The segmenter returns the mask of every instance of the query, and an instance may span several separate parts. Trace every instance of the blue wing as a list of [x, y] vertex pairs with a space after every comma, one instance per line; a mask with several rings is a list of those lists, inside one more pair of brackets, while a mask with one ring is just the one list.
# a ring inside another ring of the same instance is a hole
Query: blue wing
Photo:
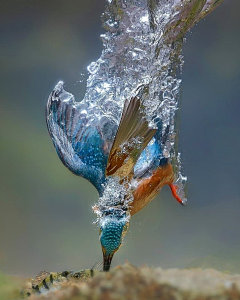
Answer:
[[102, 185], [105, 181], [105, 168], [106, 168], [109, 151], [105, 150], [109, 148], [103, 138], [100, 127], [97, 126], [98, 124], [97, 120], [90, 119], [85, 109], [86, 104], [75, 102], [73, 95], [63, 90], [63, 82], [59, 82], [50, 95], [46, 107], [46, 119], [48, 130], [59, 157], [66, 167], [75, 174], [83, 177], [91, 182], [97, 189], [100, 194], [102, 194]]

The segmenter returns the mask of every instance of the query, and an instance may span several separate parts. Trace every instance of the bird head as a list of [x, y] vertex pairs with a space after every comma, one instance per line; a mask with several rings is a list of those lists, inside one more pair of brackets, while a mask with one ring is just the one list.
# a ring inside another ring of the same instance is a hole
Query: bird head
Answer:
[[99, 223], [100, 233], [99, 231], [100, 236], [100, 240], [102, 248], [103, 254], [103, 270], [107, 272], [110, 268], [111, 263], [114, 253], [118, 250], [122, 243], [122, 240], [127, 231], [128, 227], [129, 221], [126, 210], [118, 209], [114, 208], [110, 208], [104, 212], [102, 217]]

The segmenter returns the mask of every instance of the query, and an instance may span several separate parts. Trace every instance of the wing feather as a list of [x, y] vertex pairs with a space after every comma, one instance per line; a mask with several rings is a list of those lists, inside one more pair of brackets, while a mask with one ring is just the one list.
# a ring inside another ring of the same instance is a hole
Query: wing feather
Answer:
[[126, 101], [123, 110], [122, 116], [116, 136], [109, 155], [106, 172], [106, 176], [113, 175], [123, 178], [129, 175], [132, 171], [138, 159], [142, 152], [156, 133], [156, 129], [149, 128], [148, 123], [140, 109], [140, 99], [134, 96], [130, 101]]
[[98, 190], [100, 194], [105, 178], [105, 170], [107, 162], [108, 153], [104, 153], [104, 142], [96, 122], [89, 123], [87, 114], [82, 112], [84, 107], [79, 103], [75, 102], [73, 95], [64, 91], [62, 82], [59, 82], [50, 95], [46, 107], [46, 119], [48, 130], [59, 157], [66, 167], [75, 174], [83, 177], [90, 181]]

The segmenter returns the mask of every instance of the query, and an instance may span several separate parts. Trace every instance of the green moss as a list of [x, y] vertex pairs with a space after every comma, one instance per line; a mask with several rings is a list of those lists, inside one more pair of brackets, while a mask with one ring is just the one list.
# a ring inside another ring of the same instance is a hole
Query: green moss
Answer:
[[0, 272], [0, 300], [16, 300], [21, 299], [20, 291], [21, 289], [21, 281], [13, 277], [7, 276]]

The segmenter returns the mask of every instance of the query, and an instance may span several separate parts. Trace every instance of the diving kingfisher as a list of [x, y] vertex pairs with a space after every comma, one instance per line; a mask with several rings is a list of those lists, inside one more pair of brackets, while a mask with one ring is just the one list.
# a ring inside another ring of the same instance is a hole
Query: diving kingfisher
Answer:
[[157, 194], [164, 185], [169, 185], [173, 195], [180, 204], [184, 205], [185, 201], [180, 198], [177, 192], [177, 187], [173, 184], [174, 180], [173, 168], [168, 158], [164, 157], [162, 150], [164, 145], [164, 135], [162, 138], [162, 125], [160, 120], [157, 128], [151, 129], [142, 109], [141, 97], [135, 96], [125, 101], [120, 122], [118, 126], [107, 116], [101, 117], [97, 107], [91, 107], [86, 101], [76, 102], [72, 94], [66, 92], [63, 88], [63, 82], [59, 82], [50, 95], [46, 107], [46, 119], [48, 130], [58, 155], [62, 162], [71, 172], [88, 180], [94, 185], [99, 194], [98, 203], [92, 208], [98, 216], [99, 236], [103, 254], [103, 270], [108, 272], [114, 253], [120, 248], [124, 236], [128, 230], [130, 217], [146, 206]]

